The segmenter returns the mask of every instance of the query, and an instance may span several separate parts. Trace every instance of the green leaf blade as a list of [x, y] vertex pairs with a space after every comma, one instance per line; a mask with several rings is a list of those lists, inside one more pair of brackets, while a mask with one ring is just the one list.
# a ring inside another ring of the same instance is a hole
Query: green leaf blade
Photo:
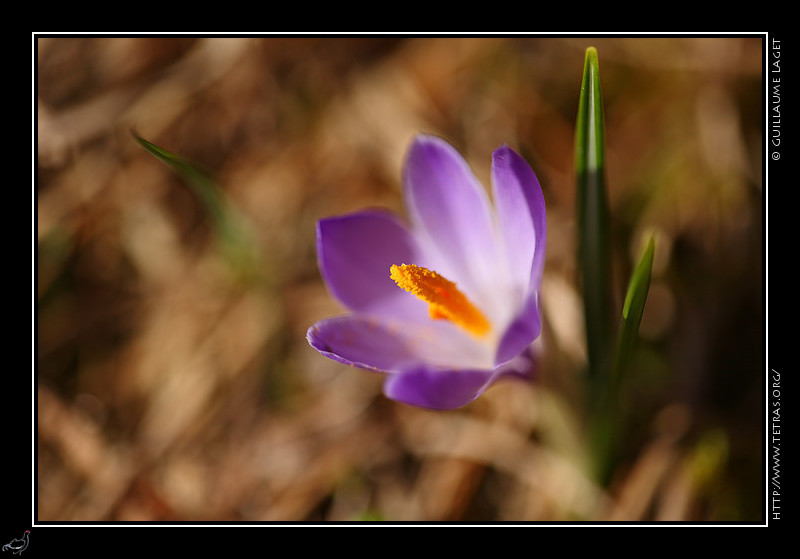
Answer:
[[576, 125], [575, 161], [578, 232], [578, 258], [583, 294], [589, 367], [589, 374], [596, 383], [601, 384], [607, 374], [611, 343], [612, 322], [610, 262], [610, 221], [605, 174], [605, 148], [603, 103], [600, 85], [598, 56], [595, 47], [589, 47], [586, 52]]
[[602, 95], [599, 77], [599, 66], [598, 53], [594, 47], [590, 47], [586, 50], [584, 71], [582, 79], [576, 130], [577, 135], [575, 164], [577, 173], [593, 172], [604, 169], [605, 165], [604, 117]]
[[615, 383], [619, 383], [631, 358], [637, 339], [650, 286], [655, 248], [655, 239], [651, 236], [631, 276], [628, 287], [622, 312], [622, 316], [618, 338], [613, 374]]
[[248, 282], [259, 278], [263, 265], [258, 255], [257, 245], [248, 221], [229, 201], [220, 187], [203, 171], [182, 157], [140, 137], [135, 131], [131, 131], [134, 138], [146, 151], [170, 167], [188, 186], [202, 204], [209, 216], [215, 232], [216, 239], [224, 256], [235, 273], [239, 278]]
[[224, 218], [224, 200], [217, 186], [206, 174], [183, 158], [140, 137], [136, 132], [132, 132], [135, 139], [149, 153], [167, 165], [182, 178], [200, 200], [217, 225]]

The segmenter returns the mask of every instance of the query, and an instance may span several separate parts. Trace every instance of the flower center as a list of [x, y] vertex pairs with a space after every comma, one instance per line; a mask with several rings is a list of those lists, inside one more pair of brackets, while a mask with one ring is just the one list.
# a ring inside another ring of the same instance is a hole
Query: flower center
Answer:
[[403, 264], [390, 266], [390, 276], [400, 287], [429, 304], [429, 314], [432, 319], [447, 319], [478, 337], [486, 335], [490, 329], [490, 323], [480, 310], [458, 289], [455, 283], [429, 269], [411, 264]]

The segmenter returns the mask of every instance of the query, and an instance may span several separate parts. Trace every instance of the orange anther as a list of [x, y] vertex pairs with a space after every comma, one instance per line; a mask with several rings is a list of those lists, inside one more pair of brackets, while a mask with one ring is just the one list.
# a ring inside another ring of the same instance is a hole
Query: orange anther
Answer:
[[447, 319], [476, 336], [483, 336], [490, 331], [490, 323], [479, 309], [475, 307], [457, 287], [455, 283], [429, 269], [411, 264], [391, 265], [390, 272], [391, 278], [402, 288], [428, 303], [430, 316], [434, 319]]

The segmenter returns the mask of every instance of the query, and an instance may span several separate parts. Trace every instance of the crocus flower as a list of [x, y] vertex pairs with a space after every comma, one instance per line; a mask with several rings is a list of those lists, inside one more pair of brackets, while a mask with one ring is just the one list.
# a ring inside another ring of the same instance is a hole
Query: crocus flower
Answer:
[[320, 220], [317, 225], [318, 266], [330, 292], [352, 312], [323, 320], [309, 328], [307, 338], [311, 346], [325, 356], [345, 364], [386, 373], [384, 393], [389, 398], [412, 405], [435, 409], [454, 409], [470, 403], [501, 377], [529, 375], [533, 364], [530, 347], [541, 331], [539, 291], [545, 256], [546, 225], [545, 204], [538, 180], [526, 161], [506, 145], [492, 154], [492, 178], [494, 207], [463, 157], [442, 138], [421, 134], [413, 140], [404, 168], [404, 198], [411, 225], [389, 211], [368, 210]]

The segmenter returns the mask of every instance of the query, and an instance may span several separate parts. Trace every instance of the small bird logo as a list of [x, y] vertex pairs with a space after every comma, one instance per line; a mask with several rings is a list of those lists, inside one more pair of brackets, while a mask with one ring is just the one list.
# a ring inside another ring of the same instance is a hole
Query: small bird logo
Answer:
[[20, 539], [14, 539], [10, 542], [4, 545], [2, 549], [5, 551], [9, 550], [14, 554], [19, 554], [26, 549], [29, 543], [29, 537], [30, 531], [26, 530], [22, 538]]

